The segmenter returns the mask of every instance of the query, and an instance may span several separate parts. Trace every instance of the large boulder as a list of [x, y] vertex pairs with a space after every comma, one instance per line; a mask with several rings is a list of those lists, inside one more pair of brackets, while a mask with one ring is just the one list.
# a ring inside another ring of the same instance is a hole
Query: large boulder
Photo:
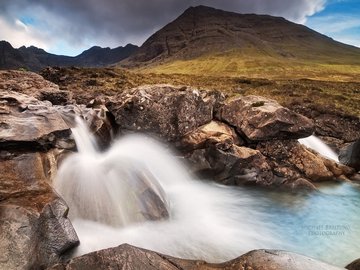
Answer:
[[280, 105], [276, 101], [257, 96], [242, 96], [228, 100], [220, 109], [218, 113], [218, 118], [236, 128], [237, 131], [251, 141], [261, 141], [275, 139], [295, 139], [310, 136], [314, 131], [314, 125], [311, 120]]
[[217, 264], [211, 264], [203, 261], [199, 261], [180, 259], [125, 244], [117, 247], [94, 252], [72, 259], [68, 263], [55, 265], [47, 270], [80, 270], [91, 269], [95, 270], [104, 268], [111, 269], [136, 270], [138, 269], [147, 270], [219, 270], [223, 269], [230, 270], [237, 270], [241, 269], [254, 270], [266, 270], [270, 269], [283, 270], [336, 270], [345, 269], [337, 267], [294, 253], [282, 251], [270, 250], [256, 250], [243, 255], [238, 258], [228, 262]]
[[184, 87], [180, 88], [167, 85], [155, 85], [153, 86], [145, 86], [125, 91], [111, 99], [106, 105], [110, 112], [114, 115], [116, 123], [119, 125], [120, 131], [127, 130], [145, 132], [158, 136], [168, 141], [175, 141], [200, 126], [210, 122], [213, 116], [214, 97], [206, 92]]
[[345, 148], [340, 151], [339, 159], [341, 163], [351, 167], [355, 169], [356, 171], [360, 171], [360, 139], [358, 139], [358, 140], [352, 143]]
[[0, 160], [0, 240], [0, 269], [40, 269], [61, 261], [66, 258], [65, 254], [79, 243], [77, 236], [67, 216], [68, 208], [63, 200], [54, 192], [49, 183], [49, 179], [54, 171], [53, 153], [4, 154], [3, 151]]

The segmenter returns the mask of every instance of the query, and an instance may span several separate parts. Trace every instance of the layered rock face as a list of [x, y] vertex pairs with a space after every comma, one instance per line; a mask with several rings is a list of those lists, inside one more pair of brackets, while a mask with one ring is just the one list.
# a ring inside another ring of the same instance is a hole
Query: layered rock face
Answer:
[[201, 261], [194, 261], [175, 258], [155, 252], [131, 246], [126, 244], [118, 247], [95, 252], [73, 259], [66, 264], [58, 264], [48, 269], [51, 270], [67, 270], [104, 269], [105, 266], [110, 269], [116, 269], [133, 270], [137, 269], [148, 270], [211, 270], [221, 269], [234, 270], [240, 269], [263, 270], [267, 269], [286, 270], [338, 270], [343, 269], [294, 253], [282, 251], [270, 250], [255, 250], [243, 255], [238, 258], [231, 261], [219, 264], [212, 264]]

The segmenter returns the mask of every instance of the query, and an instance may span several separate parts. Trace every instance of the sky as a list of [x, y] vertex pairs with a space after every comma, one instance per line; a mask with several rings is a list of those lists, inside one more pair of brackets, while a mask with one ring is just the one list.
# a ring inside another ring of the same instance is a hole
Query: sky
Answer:
[[360, 0], [100, 0], [0, 0], [0, 40], [5, 40], [11, 43], [15, 48], [34, 45], [52, 53], [66, 55], [77, 55], [94, 45], [112, 48], [130, 43], [140, 45], [153, 33], [177, 17], [189, 6], [205, 5], [240, 13], [247, 13], [266, 14], [283, 17], [293, 22], [300, 23], [342, 42], [360, 47]]

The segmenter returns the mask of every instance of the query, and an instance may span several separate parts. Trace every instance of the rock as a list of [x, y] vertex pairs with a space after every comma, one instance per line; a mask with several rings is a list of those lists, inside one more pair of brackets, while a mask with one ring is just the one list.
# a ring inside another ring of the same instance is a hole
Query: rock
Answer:
[[51, 188], [49, 184], [49, 179], [51, 172], [52, 158], [50, 153], [27, 153], [29, 154], [11, 155], [1, 158], [0, 163], [0, 210], [0, 269], [41, 269], [55, 263], [59, 262], [63, 259], [65, 254], [79, 243], [77, 236], [70, 222], [67, 218], [68, 209], [66, 205]]
[[[275, 165], [273, 165], [278, 175], [282, 171], [287, 174], [283, 175], [287, 178], [299, 178], [299, 176], [308, 179], [313, 182], [328, 180], [334, 180], [334, 179], [352, 175], [355, 172], [350, 168], [336, 163], [323, 157], [294, 140], [283, 141], [273, 140], [274, 141], [262, 142], [257, 145], [257, 149], [268, 158], [273, 160]], [[286, 168], [282, 170], [278, 168]]]
[[71, 102], [72, 96], [70, 92], [66, 91], [60, 91], [62, 90], [56, 91], [52, 91], [44, 90], [46, 91], [41, 91], [40, 94], [39, 99], [41, 100], [45, 100], [49, 101], [54, 105], [65, 105]]
[[[270, 269], [283, 270], [335, 270], [345, 269], [339, 267], [333, 266], [328, 264], [302, 255], [291, 252], [274, 250], [256, 250], [245, 254], [234, 260], [226, 264], [228, 266], [238, 266], [232, 269], [266, 270]], [[239, 268], [244, 267], [246, 268]]]
[[290, 183], [291, 187], [294, 191], [303, 190], [317, 190], [316, 186], [308, 180], [303, 178], [300, 178]]
[[189, 158], [190, 164], [195, 172], [206, 177], [211, 176], [216, 181], [228, 185], [242, 185], [244, 184], [268, 186], [274, 184], [274, 178], [270, 167], [267, 162], [265, 157], [258, 151], [249, 148], [232, 145], [229, 147], [223, 148], [221, 143], [219, 144], [214, 144], [210, 145], [202, 151], [194, 151]]
[[212, 264], [200, 261], [180, 259], [125, 244], [117, 247], [94, 252], [75, 258], [64, 264], [57, 264], [47, 270], [80, 270], [91, 269], [95, 270], [104, 268], [111, 269], [136, 270], [138, 269], [147, 270], [214, 270], [218, 269], [235, 270], [243, 269], [252, 270], [265, 270], [269, 269], [284, 270], [336, 270], [343, 269], [294, 253], [282, 251], [270, 250], [260, 250], [252, 251], [233, 260], [228, 262], [217, 264]]
[[0, 73], [0, 91], [12, 91], [28, 95], [39, 99], [42, 93], [52, 93], [52, 92], [56, 93], [60, 91], [58, 86], [55, 84], [46, 80], [41, 76], [37, 74], [32, 72], [28, 72], [12, 70], [2, 70]]
[[328, 114], [324, 113], [314, 117], [315, 121], [316, 129], [316, 134], [323, 136], [333, 137], [344, 140], [346, 142], [351, 142], [357, 140], [360, 136], [360, 119], [355, 117], [349, 116], [345, 116], [332, 114]]
[[56, 106], [57, 111], [61, 114], [62, 118], [66, 121], [67, 125], [74, 128], [77, 124], [75, 119], [76, 115], [86, 122], [89, 129], [95, 136], [98, 146], [103, 149], [109, 146], [113, 137], [114, 130], [113, 132], [114, 127], [111, 119], [109, 116], [107, 108], [103, 105], [99, 105], [93, 108], [89, 108], [84, 105], [68, 105], [64, 106]]
[[9, 91], [0, 91], [0, 144], [2, 149], [18, 148], [25, 149], [29, 149], [32, 151], [36, 149], [45, 150], [62, 145], [70, 148], [74, 146], [74, 142], [68, 141], [71, 133], [69, 126], [64, 121], [58, 111], [48, 102], [40, 101], [32, 97], [22, 94]]
[[353, 142], [360, 138], [360, 119], [358, 116], [350, 115], [345, 114], [338, 111], [334, 111], [331, 105], [323, 107], [316, 105], [309, 105], [303, 106], [303, 104], [290, 104], [291, 108], [297, 112], [302, 114], [307, 117], [313, 120], [315, 124], [315, 134], [320, 137], [328, 143], [334, 145], [339, 149], [343, 147], [345, 143]]
[[360, 270], [360, 259], [358, 259], [354, 261], [345, 267], [346, 269], [351, 270]]
[[220, 143], [224, 146], [227, 145], [229, 149], [232, 144], [240, 144], [240, 139], [234, 130], [225, 124], [217, 121], [212, 121], [207, 124], [200, 127], [194, 131], [186, 135], [182, 138], [180, 143], [180, 147], [191, 150], [204, 148], [206, 144], [211, 143], [213, 144]]
[[175, 141], [202, 125], [209, 123], [213, 117], [213, 105], [215, 102], [214, 97], [209, 95], [206, 91], [201, 91], [185, 87], [179, 88], [167, 85], [156, 85], [152, 86], [145, 86], [125, 91], [117, 96], [112, 98], [106, 105], [109, 111], [114, 115], [116, 123], [121, 131], [125, 130], [142, 132], [146, 132], [161, 137], [168, 141]]
[[353, 168], [357, 171], [360, 171], [360, 139], [358, 139], [358, 140], [352, 143], [345, 148], [340, 151], [339, 159], [342, 164], [349, 166]]
[[238, 97], [228, 100], [220, 110], [218, 116], [221, 120], [236, 128], [239, 133], [245, 135], [248, 140], [255, 141], [261, 141], [275, 139], [295, 139], [310, 136], [314, 131], [314, 125], [312, 121], [305, 117], [279, 105], [276, 101], [256, 96], [245, 96], [241, 97]]

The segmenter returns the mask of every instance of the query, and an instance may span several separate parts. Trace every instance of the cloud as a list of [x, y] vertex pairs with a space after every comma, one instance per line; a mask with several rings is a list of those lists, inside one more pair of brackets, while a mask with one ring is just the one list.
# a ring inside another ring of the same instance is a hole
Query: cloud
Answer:
[[[0, 11], [0, 18], [2, 22], [7, 24], [8, 29], [17, 29], [18, 33], [22, 33], [24, 38], [28, 37], [26, 44], [30, 42], [38, 42], [33, 45], [45, 42], [48, 48], [53, 48], [58, 43], [66, 44], [75, 48], [85, 48], [91, 45], [109, 46], [113, 47], [132, 42], [140, 45], [151, 34], [181, 14], [187, 7], [201, 4], [236, 12], [245, 13], [257, 13], [281, 16], [295, 22], [304, 23], [307, 17], [323, 9], [325, 5], [325, 0], [222, 0], [101, 0], [70, 0], [54, 1], [32, 0], [2, 0]], [[19, 25], [20, 18], [27, 18], [33, 25]], [[9, 40], [9, 33], [1, 30], [0, 38]], [[20, 32], [19, 27], [25, 28]]]
[[312, 18], [308, 21], [307, 26], [308, 26], [315, 30], [331, 37], [336, 40], [347, 44], [351, 44], [355, 46], [360, 47], [360, 18], [339, 13], [341, 14], [335, 14], [324, 16], [320, 16]]
[[[336, 14], [334, 15], [322, 16], [311, 19], [308, 23], [308, 26], [312, 28], [317, 29], [316, 30], [326, 34], [337, 33], [341, 32], [355, 28], [360, 28], [360, 18], [358, 17], [353, 17], [343, 14]], [[331, 27], [328, 26], [331, 25]]]
[[11, 43], [15, 47], [19, 47], [24, 45], [28, 46], [32, 45], [46, 49], [48, 49], [51, 44], [48, 39], [40, 34], [37, 30], [25, 25], [21, 21], [17, 19], [10, 23], [2, 18], [0, 16], [0, 27], [1, 31], [0, 38], [2, 40], [6, 40]]

